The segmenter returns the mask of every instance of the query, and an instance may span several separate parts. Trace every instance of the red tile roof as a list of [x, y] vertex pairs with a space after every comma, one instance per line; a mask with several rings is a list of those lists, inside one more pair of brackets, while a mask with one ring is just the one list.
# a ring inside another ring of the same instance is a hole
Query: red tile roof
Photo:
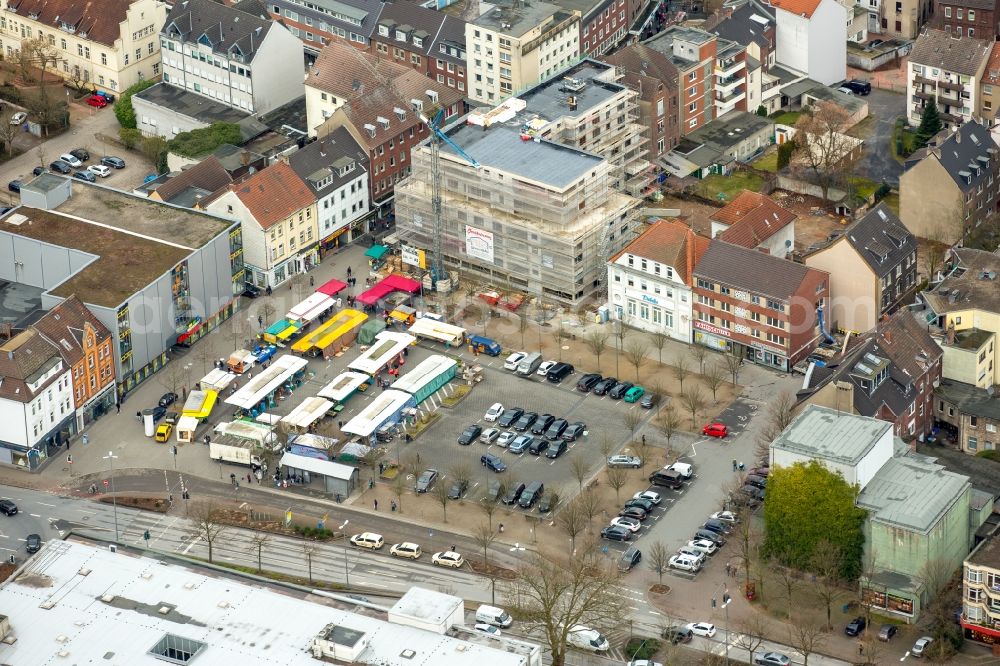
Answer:
[[708, 247], [710, 239], [698, 235], [686, 224], [677, 220], [665, 220], [661, 219], [654, 222], [627, 246], [611, 258], [612, 263], [625, 254], [629, 254], [648, 259], [673, 268], [680, 279], [690, 286], [692, 270]]
[[53, 308], [31, 326], [57, 347], [68, 365], [74, 365], [84, 359], [85, 353], [83, 346], [85, 328], [88, 324], [95, 330], [95, 344], [100, 345], [112, 334], [109, 330], [74, 294]]
[[982, 84], [995, 85], [1000, 84], [1000, 42], [994, 42], [983, 76]]
[[21, 17], [36, 16], [35, 20], [58, 30], [64, 24], [73, 27], [77, 36], [86, 33], [86, 39], [113, 47], [116, 40], [120, 38], [120, 25], [127, 20], [127, 12], [132, 0], [10, 0], [6, 4], [6, 8], [16, 12]]
[[244, 181], [229, 187], [249, 210], [262, 229], [266, 230], [274, 224], [307, 207], [315, 201], [315, 197], [306, 184], [295, 172], [290, 165], [281, 160], [254, 174]]
[[796, 215], [782, 207], [765, 195], [755, 192], [745, 190], [732, 201], [713, 215], [710, 219], [729, 226], [717, 237], [721, 240], [747, 248], [755, 248], [796, 219]]
[[55, 374], [33, 392], [29, 387], [29, 383], [34, 383], [46, 372], [62, 360], [57, 348], [36, 330], [28, 329], [0, 344], [0, 398], [24, 403], [28, 403], [42, 391], [60, 378], [60, 374]]
[[781, 9], [798, 16], [811, 17], [820, 4], [822, 0], [771, 0], [771, 6]]

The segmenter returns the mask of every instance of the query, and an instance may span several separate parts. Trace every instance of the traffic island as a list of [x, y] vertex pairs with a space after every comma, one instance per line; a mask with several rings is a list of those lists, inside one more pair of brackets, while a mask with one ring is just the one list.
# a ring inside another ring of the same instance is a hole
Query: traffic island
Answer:
[[170, 508], [170, 503], [168, 499], [160, 497], [121, 495], [102, 495], [99, 499], [100, 502], [107, 504], [116, 504], [125, 507], [162, 513], [167, 513]]

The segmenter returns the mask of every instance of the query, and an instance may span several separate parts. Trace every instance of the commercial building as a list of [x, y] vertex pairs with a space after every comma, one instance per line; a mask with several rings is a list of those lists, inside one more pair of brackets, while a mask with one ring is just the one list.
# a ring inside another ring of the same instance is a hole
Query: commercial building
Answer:
[[121, 91], [144, 79], [152, 79], [160, 74], [160, 43], [158, 35], [167, 14], [167, 6], [157, 0], [108, 0], [98, 3], [81, 3], [74, 0], [0, 0], [0, 47], [9, 61], [16, 61], [23, 42], [41, 40], [47, 45], [50, 71], [55, 73], [74, 85], [95, 87], [105, 91]]
[[741, 356], [748, 361], [787, 371], [814, 350], [821, 338], [819, 309], [827, 304], [830, 296], [828, 274], [790, 261], [716, 239], [712, 241], [693, 271], [694, 287], [693, 321], [694, 342]]
[[960, 620], [966, 638], [990, 645], [995, 645], [1000, 639], [1000, 538], [993, 534], [978, 544], [965, 560], [963, 564], [962, 614]]
[[692, 270], [708, 247], [709, 239], [698, 235], [688, 225], [676, 220], [657, 220], [608, 262], [608, 282], [609, 304], [616, 319], [623, 320], [630, 326], [652, 333], [662, 333], [687, 344], [692, 340]]
[[48, 309], [75, 295], [111, 333], [119, 399], [167, 363], [166, 351], [178, 343], [189, 345], [233, 315], [244, 287], [243, 248], [239, 222], [47, 173], [22, 186], [21, 205], [0, 218], [0, 278], [43, 289], [42, 306]]
[[824, 85], [829, 85], [846, 79], [846, 50], [848, 18], [848, 11], [838, 0], [772, 0], [772, 4], [776, 9], [776, 63], [808, 77]]
[[971, 512], [972, 487], [967, 477], [948, 471], [931, 458], [914, 453], [894, 434], [892, 423], [809, 404], [771, 444], [771, 464], [779, 467], [815, 460], [859, 488], [856, 504], [867, 512], [863, 526], [865, 567], [859, 584], [864, 601], [877, 612], [892, 615], [908, 623], [916, 623], [923, 607], [938, 590], [935, 586], [960, 566], [972, 545], [972, 535], [986, 515]]
[[231, 6], [209, 0], [187, 0], [174, 4], [166, 18], [160, 38], [162, 46], [163, 81], [251, 114], [261, 115], [301, 96], [304, 59], [302, 43], [281, 24], [241, 9], [239, 5]]
[[985, 35], [981, 38], [967, 37], [958, 37], [942, 30], [926, 29], [918, 37], [911, 50], [906, 71], [907, 81], [906, 108], [907, 122], [912, 126], [919, 125], [924, 108], [929, 101], [935, 101], [942, 120], [946, 128], [954, 129], [975, 118], [979, 107], [980, 82], [990, 56], [993, 44], [993, 35]]
[[493, 8], [466, 25], [466, 43], [468, 86], [468, 96], [476, 102], [495, 105], [527, 87], [552, 76], [577, 60], [580, 55], [580, 16], [578, 12], [565, 10], [555, 4], [539, 1], [525, 3], [518, 0], [499, 0], [491, 4]]

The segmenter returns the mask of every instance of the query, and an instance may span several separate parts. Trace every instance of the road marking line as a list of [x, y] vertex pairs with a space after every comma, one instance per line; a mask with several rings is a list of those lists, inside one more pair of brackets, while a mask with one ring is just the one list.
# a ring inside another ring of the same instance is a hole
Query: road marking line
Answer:
[[30, 513], [32, 514], [28, 514], [32, 517], [39, 518], [41, 517], [40, 514]]
[[43, 506], [45, 506], [55, 508], [57, 505], [40, 502], [36, 502], [39, 504]]

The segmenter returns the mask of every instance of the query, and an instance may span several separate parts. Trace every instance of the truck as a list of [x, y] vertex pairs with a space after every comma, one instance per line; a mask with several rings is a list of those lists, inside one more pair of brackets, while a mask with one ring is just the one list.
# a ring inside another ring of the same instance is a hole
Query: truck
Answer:
[[500, 355], [502, 349], [499, 343], [487, 337], [479, 335], [473, 335], [468, 338], [468, 343], [472, 351], [480, 353], [484, 353], [494, 357]]
[[534, 374], [542, 363], [543, 359], [540, 352], [533, 352], [520, 361], [516, 369], [516, 374], [523, 376], [530, 376]]
[[255, 468], [266, 469], [266, 465], [262, 458], [255, 453], [257, 449], [256, 445], [249, 441], [224, 436], [210, 440], [209, 453], [211, 459], [216, 461], [246, 465]]

